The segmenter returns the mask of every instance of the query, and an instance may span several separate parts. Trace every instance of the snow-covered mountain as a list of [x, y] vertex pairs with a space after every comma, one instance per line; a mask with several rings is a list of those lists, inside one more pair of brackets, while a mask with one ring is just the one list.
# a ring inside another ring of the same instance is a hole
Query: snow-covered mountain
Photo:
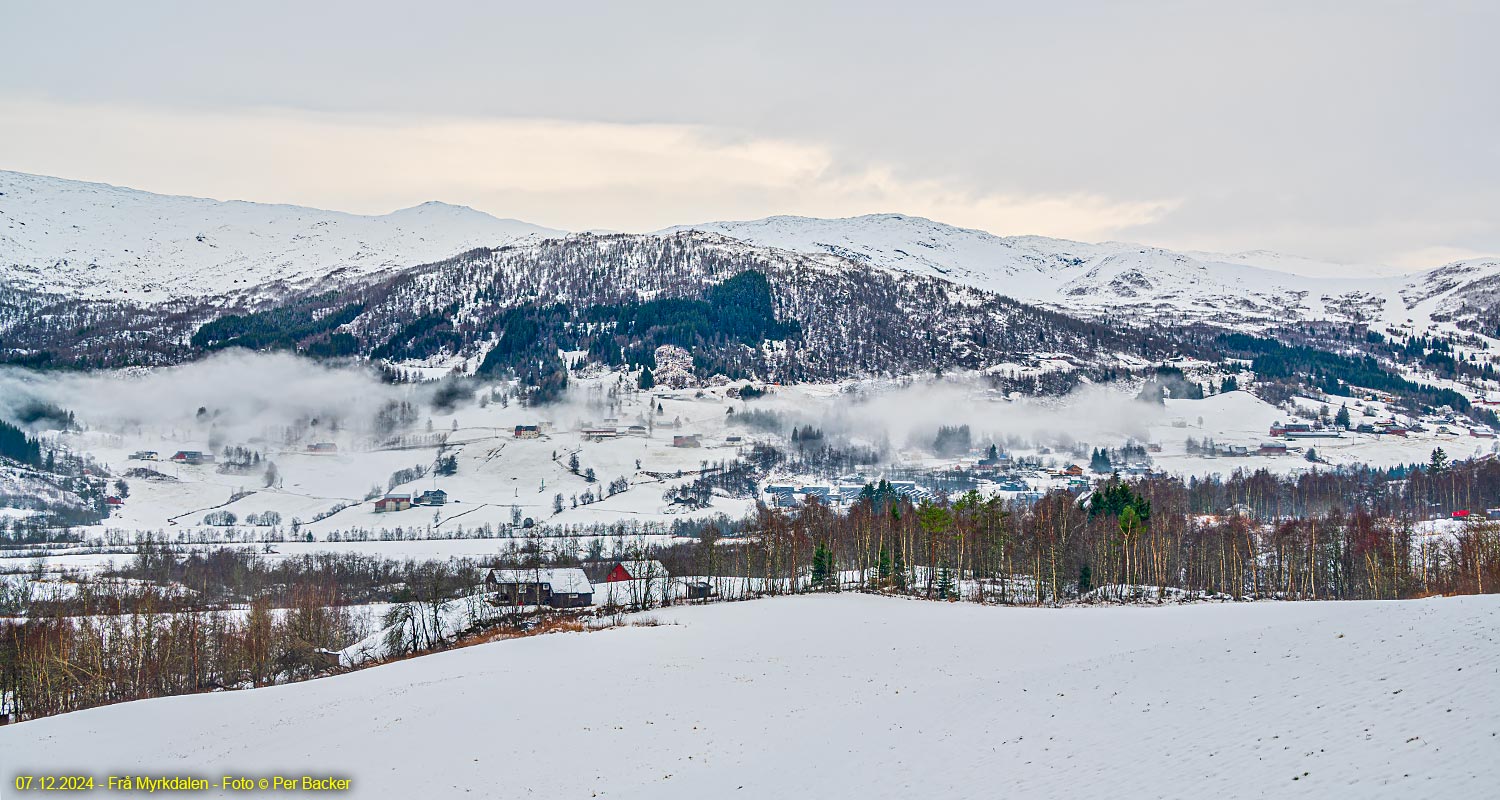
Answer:
[[[1473, 259], [1405, 275], [1382, 266], [1340, 265], [1260, 250], [1229, 254], [1174, 250], [1122, 242], [1086, 243], [1035, 236], [1002, 236], [903, 214], [880, 214], [838, 219], [785, 216], [678, 226], [658, 233], [663, 236], [689, 230], [713, 233], [756, 247], [814, 255], [846, 265], [946, 281], [1085, 316], [1128, 314], [1157, 321], [1262, 322], [1295, 319], [1330, 319], [1422, 327], [1447, 319], [1490, 330], [1500, 323], [1491, 312], [1500, 296], [1500, 259]], [[169, 196], [105, 185], [0, 171], [0, 285], [72, 298], [128, 300], [137, 305], [182, 298], [211, 298], [260, 288], [263, 295], [287, 294], [266, 289], [349, 286], [468, 251], [565, 236], [563, 232], [441, 203], [429, 203], [376, 217], [290, 206]]]
[[558, 231], [514, 220], [499, 219], [470, 208], [433, 202], [374, 217], [300, 207], [163, 195], [107, 185], [0, 171], [0, 283], [74, 297], [127, 297], [137, 302], [154, 302], [187, 296], [217, 295], [275, 282], [339, 281], [443, 259], [473, 248], [564, 235]]
[[932, 276], [1065, 310], [1107, 314], [1127, 310], [1165, 317], [1192, 317], [1223, 321], [1234, 318], [1272, 320], [1327, 318], [1426, 326], [1432, 319], [1475, 311], [1474, 297], [1500, 292], [1500, 260], [1480, 259], [1451, 263], [1426, 272], [1405, 273], [1378, 265], [1341, 265], [1261, 250], [1232, 254], [1185, 252], [1121, 242], [1092, 244], [1033, 236], [1001, 236], [906, 215], [883, 214], [837, 219], [778, 216], [759, 220], [714, 222], [668, 229], [709, 231], [760, 246], [843, 257], [874, 268]]

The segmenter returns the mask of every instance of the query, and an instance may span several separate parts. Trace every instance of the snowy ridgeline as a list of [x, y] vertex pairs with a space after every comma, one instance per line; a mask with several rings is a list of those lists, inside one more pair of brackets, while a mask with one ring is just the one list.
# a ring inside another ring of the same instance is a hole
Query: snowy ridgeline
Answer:
[[[217, 294], [277, 281], [301, 281], [338, 271], [355, 276], [430, 263], [472, 249], [567, 235], [564, 231], [493, 217], [473, 209], [434, 202], [376, 217], [309, 208], [162, 195], [114, 186], [0, 171], [1, 239], [10, 245], [0, 265], [0, 278], [56, 292], [94, 296], [129, 294], [142, 301]], [[1025, 300], [1069, 307], [1135, 304], [1201, 312], [1232, 312], [1264, 317], [1298, 309], [1307, 317], [1356, 314], [1396, 323], [1461, 306], [1465, 298], [1495, 282], [1500, 262], [1476, 259], [1405, 275], [1389, 267], [1327, 263], [1262, 250], [1231, 254], [1184, 252], [1121, 242], [1094, 244], [1032, 236], [1001, 236], [901, 214], [877, 214], [838, 220], [789, 216], [677, 226], [654, 235], [699, 231], [726, 236], [754, 246], [815, 255], [893, 272], [940, 279]]]
[[1271, 603], [1036, 611], [846, 595], [821, 595], [653, 611], [655, 626], [539, 636], [467, 648], [343, 676], [273, 688], [128, 703], [0, 728], [0, 748], [12, 770], [43, 774], [77, 770], [80, 760], [140, 773], [335, 774], [353, 779], [352, 797], [462, 797], [499, 791], [557, 797], [992, 796], [998, 791], [1024, 796], [1321, 798], [1488, 797], [1500, 778], [1494, 743], [1500, 731], [1499, 597], [1485, 596], [1390, 603]]

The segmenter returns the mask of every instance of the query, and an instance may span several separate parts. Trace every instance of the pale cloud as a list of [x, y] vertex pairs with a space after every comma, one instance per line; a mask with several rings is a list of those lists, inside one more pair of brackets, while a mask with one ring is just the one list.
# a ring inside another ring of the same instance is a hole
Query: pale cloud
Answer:
[[472, 206], [491, 213], [569, 229], [653, 230], [677, 224], [783, 213], [833, 217], [896, 211], [1001, 233], [1024, 233], [1090, 240], [1115, 237], [1169, 213], [1179, 202], [1170, 198], [1114, 198], [1090, 191], [1060, 194], [986, 193], [929, 179], [903, 177], [889, 164], [843, 164], [833, 148], [819, 143], [743, 135], [702, 125], [605, 123], [574, 120], [424, 116], [419, 118], [277, 109], [197, 111], [28, 99], [0, 100], [0, 150], [7, 154], [4, 168], [113, 183], [165, 193], [296, 204], [375, 214], [433, 199]]
[[1435, 266], [1462, 260], [1490, 258], [1494, 258], [1496, 253], [1470, 249], [1441, 246], [1430, 246], [1402, 252], [1389, 259], [1392, 266], [1414, 270], [1421, 269], [1429, 269]]

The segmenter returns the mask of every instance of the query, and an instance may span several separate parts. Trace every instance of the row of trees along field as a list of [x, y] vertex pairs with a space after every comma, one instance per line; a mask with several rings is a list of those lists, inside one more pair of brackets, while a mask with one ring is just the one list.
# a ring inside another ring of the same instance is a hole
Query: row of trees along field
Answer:
[[1066, 492], [1053, 492], [1026, 508], [968, 493], [950, 501], [917, 504], [877, 489], [844, 514], [811, 502], [792, 514], [761, 507], [750, 537], [715, 546], [681, 544], [659, 554], [678, 573], [753, 577], [766, 593], [862, 589], [915, 594], [931, 598], [1000, 603], [1052, 603], [1141, 587], [1163, 594], [1185, 592], [1240, 598], [1323, 599], [1396, 599], [1442, 593], [1500, 592], [1500, 525], [1476, 521], [1440, 538], [1419, 535], [1411, 520], [1341, 509], [1260, 524], [1247, 514], [1201, 515], [1190, 513], [1190, 494], [1180, 482], [1112, 483], [1082, 504]]

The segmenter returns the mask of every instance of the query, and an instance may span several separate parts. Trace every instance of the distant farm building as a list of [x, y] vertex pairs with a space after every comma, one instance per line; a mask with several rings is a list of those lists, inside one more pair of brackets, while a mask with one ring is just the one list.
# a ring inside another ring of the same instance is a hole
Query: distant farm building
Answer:
[[333, 454], [338, 452], [338, 447], [336, 443], [330, 442], [316, 442], [308, 445], [306, 449], [308, 453], [319, 454]]
[[1461, 510], [1456, 510], [1451, 513], [1451, 519], [1466, 519], [1470, 517], [1471, 512], [1467, 509], [1459, 509]]
[[108, 496], [106, 499], [106, 504], [112, 507], [118, 507], [123, 506], [123, 499], [117, 496]]
[[172, 456], [171, 461], [182, 464], [193, 465], [198, 465], [211, 462], [214, 460], [212, 455], [200, 451], [180, 450]]
[[581, 432], [582, 437], [586, 440], [595, 441], [602, 441], [616, 438], [619, 434], [615, 428], [606, 428], [592, 427], [590, 428], [584, 428]]
[[432, 506], [446, 505], [448, 497], [446, 491], [439, 489], [432, 489], [424, 492], [415, 498], [414, 504]]
[[673, 435], [672, 446], [680, 448], [694, 448], [701, 447], [700, 435], [694, 434]]
[[1282, 442], [1264, 442], [1260, 444], [1258, 451], [1260, 455], [1266, 456], [1285, 455], [1288, 451], [1287, 445]]
[[655, 560], [617, 561], [606, 576], [606, 582], [615, 582], [635, 580], [662, 579], [669, 578], [669, 574], [662, 562]]
[[378, 513], [384, 513], [400, 511], [410, 509], [413, 505], [411, 495], [406, 493], [392, 493], [384, 496], [375, 501], [374, 511]]
[[153, 461], [158, 459], [158, 455], [156, 451], [143, 450], [134, 452], [129, 456], [129, 460], [149, 460]]
[[514, 437], [520, 439], [528, 439], [541, 437], [541, 429], [540, 425], [516, 425], [514, 429]]
[[556, 608], [586, 607], [593, 605], [593, 587], [581, 568], [544, 568], [540, 569], [491, 569], [485, 579], [485, 590], [494, 596], [491, 601], [498, 605], [529, 606], [548, 606]]
[[1477, 438], [1493, 439], [1496, 438], [1496, 432], [1488, 426], [1484, 425], [1476, 425], [1470, 429], [1470, 436]]

